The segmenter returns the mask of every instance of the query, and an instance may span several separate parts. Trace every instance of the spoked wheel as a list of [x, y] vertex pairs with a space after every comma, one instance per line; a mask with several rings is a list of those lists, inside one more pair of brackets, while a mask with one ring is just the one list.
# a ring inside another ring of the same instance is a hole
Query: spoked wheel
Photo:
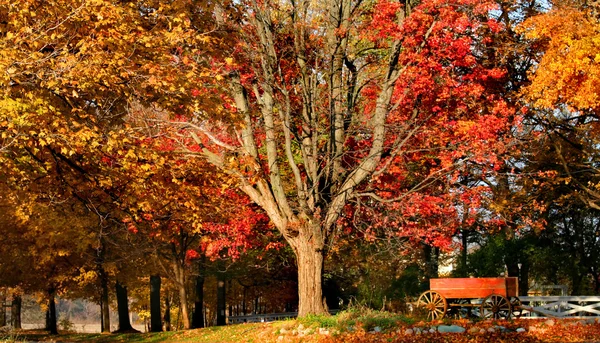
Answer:
[[482, 318], [505, 319], [510, 318], [511, 314], [511, 305], [508, 299], [502, 295], [492, 294], [484, 299], [481, 305], [481, 314]]
[[427, 320], [435, 320], [443, 318], [447, 312], [448, 306], [446, 299], [441, 295], [438, 292], [429, 290], [421, 294], [419, 298], [417, 303], [417, 307], [423, 309], [427, 312]]
[[511, 317], [516, 318], [520, 318], [522, 314], [522, 306], [521, 308], [522, 303], [518, 297], [511, 297], [510, 301], [511, 309]]

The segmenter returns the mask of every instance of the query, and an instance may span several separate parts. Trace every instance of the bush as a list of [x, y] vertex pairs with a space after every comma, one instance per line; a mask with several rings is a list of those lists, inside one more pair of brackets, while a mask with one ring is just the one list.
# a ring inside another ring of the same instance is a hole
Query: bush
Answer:
[[60, 319], [58, 324], [62, 331], [66, 331], [68, 332], [73, 330], [74, 326], [74, 324], [69, 320], [70, 319], [66, 317]]
[[394, 327], [401, 323], [406, 324], [414, 321], [405, 316], [391, 312], [374, 310], [366, 306], [353, 304], [347, 309], [333, 316], [327, 315], [310, 315], [298, 319], [297, 322], [307, 328], [324, 328], [333, 329], [341, 332], [345, 332], [360, 328], [366, 331], [370, 331], [379, 326], [383, 330], [389, 329]]

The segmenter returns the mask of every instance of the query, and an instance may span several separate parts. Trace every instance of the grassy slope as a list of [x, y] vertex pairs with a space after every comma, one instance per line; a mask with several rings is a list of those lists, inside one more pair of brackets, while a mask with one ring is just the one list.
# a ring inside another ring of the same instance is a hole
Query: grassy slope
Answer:
[[[42, 331], [27, 331], [16, 333], [4, 340], [0, 333], [0, 343], [41, 341], [45, 342], [68, 343], [90, 342], [95, 343], [137, 343], [165, 342], [228, 343], [343, 343], [426, 343], [482, 343], [493, 342], [516, 343], [577, 342], [600, 342], [600, 323], [592, 324], [581, 324], [580, 320], [558, 321], [550, 325], [544, 320], [488, 321], [473, 322], [464, 320], [438, 322], [434, 323], [421, 322], [415, 323], [405, 318], [390, 314], [382, 314], [365, 316], [343, 313], [336, 316], [315, 317], [269, 323], [242, 324], [193, 330], [157, 333], [123, 334], [65, 334], [51, 337]], [[431, 333], [419, 335], [407, 335], [403, 332], [410, 327], [425, 328], [438, 325], [456, 323], [468, 329], [477, 328], [476, 332], [467, 332], [460, 334], [447, 334]], [[319, 328], [327, 328], [331, 334], [327, 335], [313, 333], [305, 336], [294, 335], [290, 332], [297, 329], [300, 324], [309, 331], [315, 331]], [[511, 329], [511, 333], [490, 332], [486, 330], [499, 325]], [[383, 333], [367, 333], [375, 325], [384, 329]], [[524, 333], [513, 332], [517, 327], [523, 327], [528, 331]], [[348, 333], [348, 327], [354, 328]]]
[[[202, 329], [181, 331], [154, 333], [126, 334], [62, 334], [58, 336], [52, 336], [42, 331], [25, 331], [11, 334], [5, 338], [7, 342], [37, 341], [52, 342], [82, 342], [105, 343], [129, 342], [134, 343], [175, 342], [220, 343], [255, 342], [274, 342], [277, 337], [273, 333], [272, 324], [257, 323], [253, 324], [234, 325], [223, 327], [213, 327]], [[0, 336], [0, 342], [3, 342], [1, 334]]]

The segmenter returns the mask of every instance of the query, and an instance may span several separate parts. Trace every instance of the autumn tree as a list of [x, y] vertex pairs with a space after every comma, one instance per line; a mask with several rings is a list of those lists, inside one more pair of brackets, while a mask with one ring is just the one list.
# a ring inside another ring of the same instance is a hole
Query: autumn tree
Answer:
[[71, 287], [76, 287], [80, 276], [80, 267], [84, 266], [86, 260], [85, 253], [87, 246], [91, 243], [86, 233], [85, 227], [93, 223], [95, 218], [89, 215], [84, 206], [76, 202], [63, 202], [60, 206], [30, 201], [28, 194], [22, 191], [11, 190], [2, 183], [3, 196], [0, 202], [6, 207], [0, 216], [0, 231], [4, 239], [0, 251], [2, 258], [0, 270], [4, 276], [2, 282], [3, 286], [18, 288], [23, 292], [40, 294], [43, 301], [42, 307], [47, 310], [47, 329], [52, 333], [57, 334], [57, 320], [55, 304], [55, 297], [64, 293]]
[[557, 177], [572, 188], [572, 196], [577, 198], [591, 208], [599, 209], [598, 201], [600, 196], [597, 191], [598, 179], [598, 170], [595, 162], [598, 156], [598, 111], [600, 107], [600, 69], [598, 65], [598, 29], [600, 24], [598, 20], [598, 4], [591, 1], [567, 1], [555, 4], [550, 11], [528, 19], [520, 28], [520, 33], [540, 46], [541, 61], [531, 73], [531, 84], [522, 91], [523, 100], [531, 109], [531, 117], [541, 144], [554, 154], [555, 159], [560, 166], [554, 175], [545, 179], [550, 182]]
[[[0, 51], [0, 65], [3, 71], [0, 119], [0, 160], [5, 168], [6, 181], [28, 191], [32, 201], [50, 204], [80, 202], [97, 220], [93, 234], [97, 241], [89, 245], [96, 251], [95, 269], [101, 282], [103, 311], [108, 316], [108, 273], [104, 263], [110, 259], [106, 240], [108, 232], [128, 228], [121, 220], [125, 212], [133, 212], [143, 205], [127, 208], [131, 202], [126, 198], [140, 193], [131, 189], [143, 188], [146, 178], [155, 170], [149, 167], [156, 161], [158, 169], [165, 158], [155, 154], [143, 162], [136, 154], [146, 146], [139, 143], [134, 132], [126, 127], [123, 118], [135, 101], [168, 109], [181, 107], [197, 109], [212, 105], [207, 96], [202, 100], [183, 91], [202, 77], [203, 66], [191, 62], [211, 45], [203, 30], [210, 30], [210, 9], [198, 2], [176, 1], [169, 4], [101, 1], [86, 2], [68, 1], [33, 1], [0, 1], [0, 16], [2, 20]], [[134, 168], [146, 173], [135, 178], [114, 171]], [[109, 325], [109, 318], [103, 316], [105, 328]], [[84, 229], [81, 234], [89, 239]]]
[[[412, 1], [367, 3], [347, 1], [311, 2], [246, 2], [226, 4], [217, 12], [217, 21], [224, 30], [233, 30], [238, 42], [231, 51], [231, 56], [213, 64], [226, 72], [232, 101], [223, 106], [240, 117], [241, 123], [232, 125], [224, 121], [195, 119], [181, 125], [203, 148], [203, 154], [215, 165], [238, 180], [240, 189], [263, 209], [291, 247], [297, 259], [300, 303], [299, 314], [322, 313], [325, 309], [322, 293], [323, 258], [335, 242], [344, 219], [353, 214], [351, 207], [360, 203], [389, 202], [401, 207], [399, 219], [388, 221], [389, 229], [398, 228], [406, 234], [432, 228], [425, 223], [429, 215], [438, 216], [432, 227], [442, 228], [447, 211], [445, 189], [437, 187], [434, 195], [426, 195], [417, 191], [439, 183], [469, 161], [484, 162], [489, 166], [499, 162], [493, 158], [495, 152], [503, 148], [495, 138], [505, 129], [512, 112], [495, 84], [505, 76], [504, 69], [484, 66], [477, 61], [478, 48], [489, 42], [488, 33], [503, 30], [500, 24], [486, 16], [495, 4], [482, 1], [433, 1], [418, 3]], [[399, 181], [400, 188], [388, 192], [383, 175], [415, 174], [414, 166], [425, 166], [418, 177]], [[441, 239], [444, 234], [433, 229], [434, 236]]]

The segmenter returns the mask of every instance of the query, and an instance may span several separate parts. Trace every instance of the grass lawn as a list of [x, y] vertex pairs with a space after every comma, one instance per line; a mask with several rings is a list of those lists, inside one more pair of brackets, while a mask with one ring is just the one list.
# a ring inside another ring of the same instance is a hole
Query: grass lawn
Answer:
[[[334, 316], [312, 316], [295, 320], [290, 320], [268, 323], [251, 323], [182, 331], [153, 333], [115, 334], [63, 334], [52, 336], [41, 330], [34, 330], [14, 332], [4, 335], [0, 332], [0, 343], [31, 342], [76, 343], [81, 342], [101, 343], [134, 342], [146, 343], [161, 342], [232, 343], [406, 343], [485, 343], [491, 342], [514, 343], [571, 342], [600, 343], [600, 322], [591, 320], [550, 320], [546, 319], [528, 320], [471, 321], [466, 319], [431, 322], [416, 321], [393, 313], [373, 311], [368, 313], [356, 312], [342, 312]], [[459, 325], [467, 331], [460, 333], [440, 333], [435, 330], [441, 325]]]
[[251, 324], [234, 325], [223, 327], [213, 327], [202, 329], [153, 333], [109, 334], [70, 334], [50, 335], [46, 332], [41, 330], [29, 330], [12, 333], [3, 337], [0, 333], [0, 342], [28, 342], [32, 341], [51, 342], [89, 342], [96, 343], [129, 342], [133, 343], [138, 342], [150, 343], [153, 342], [188, 342], [209, 343], [266, 342], [273, 341], [278, 337], [273, 335], [272, 323], [255, 323]]

